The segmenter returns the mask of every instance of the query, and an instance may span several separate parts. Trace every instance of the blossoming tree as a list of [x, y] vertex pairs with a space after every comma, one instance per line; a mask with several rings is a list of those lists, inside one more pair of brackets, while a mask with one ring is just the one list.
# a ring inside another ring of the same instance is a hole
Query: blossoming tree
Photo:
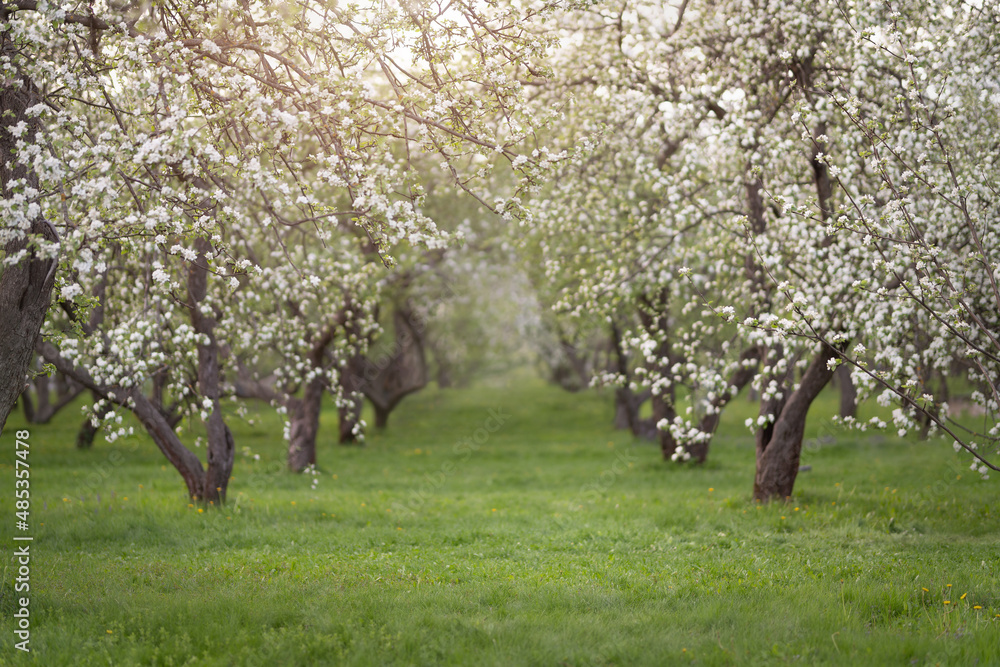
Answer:
[[[132, 409], [185, 479], [190, 495], [209, 502], [224, 502], [235, 449], [219, 403], [226, 393], [233, 303], [268, 285], [253, 285], [266, 270], [262, 248], [283, 244], [283, 228], [308, 228], [320, 248], [349, 225], [359, 228], [386, 267], [394, 264], [389, 250], [400, 243], [436, 246], [444, 237], [420, 209], [424, 194], [413, 160], [432, 155], [457, 186], [505, 215], [518, 215], [517, 189], [533, 185], [546, 158], [516, 152], [544, 117], [526, 105], [521, 82], [543, 74], [536, 65], [548, 42], [526, 28], [550, 10], [549, 5], [401, 3], [289, 3], [62, 5], [25, 0], [4, 5], [2, 40], [4, 270], [0, 290], [4, 326], [14, 326], [0, 366], [4, 418], [21, 387], [53, 285], [71, 328], [44, 345], [45, 358], [113, 403]], [[207, 471], [173, 431], [171, 407], [193, 406], [207, 429]], [[498, 202], [476, 186], [498, 160], [514, 166], [516, 196]], [[88, 316], [102, 275], [114, 284], [101, 304], [108, 311], [91, 326]], [[333, 258], [321, 270], [345, 271]], [[303, 294], [312, 282], [303, 271]]]
[[[997, 311], [997, 227], [990, 212], [996, 187], [991, 137], [998, 126], [990, 70], [996, 56], [990, 27], [996, 8], [930, 3], [864, 6], [848, 2], [733, 2], [603, 3], [563, 16], [567, 44], [555, 94], [577, 93], [576, 125], [602, 138], [557, 181], [539, 225], [551, 278], [570, 282], [561, 309], [570, 314], [624, 308], [636, 321], [623, 338], [641, 352], [666, 451], [684, 459], [709, 437], [719, 411], [741, 386], [752, 381], [761, 398], [759, 418], [748, 423], [758, 443], [754, 495], [761, 500], [788, 497], [795, 482], [808, 408], [844, 362], [863, 398], [878, 390], [882, 403], [896, 402], [893, 420], [902, 433], [924, 419], [974, 456], [973, 467], [986, 474], [997, 443]], [[930, 378], [958, 371], [978, 387], [973, 396], [989, 417], [973, 434], [945, 416], [946, 407], [929, 387]], [[677, 389], [684, 387], [692, 415], [678, 415]]]

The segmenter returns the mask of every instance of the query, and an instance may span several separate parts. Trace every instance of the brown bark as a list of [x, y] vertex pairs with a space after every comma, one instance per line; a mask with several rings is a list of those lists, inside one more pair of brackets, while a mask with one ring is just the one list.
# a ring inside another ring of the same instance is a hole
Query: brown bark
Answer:
[[99, 426], [95, 426], [92, 419], [88, 418], [83, 421], [78, 431], [75, 444], [78, 449], [90, 449], [93, 445], [93, 443], [99, 430]]
[[[99, 425], [95, 426], [89, 417], [83, 421], [78, 431], [76, 441], [76, 447], [79, 449], [88, 449], [92, 447], [95, 438], [100, 429]], [[104, 419], [112, 413], [113, 409], [110, 405], [105, 404], [99, 415], [94, 415], [100, 420]], [[92, 391], [92, 396], [94, 403], [104, 398]], [[172, 422], [171, 427], [176, 426]]]
[[760, 347], [754, 346], [743, 351], [739, 358], [739, 365], [733, 372], [727, 384], [727, 391], [715, 397], [710, 403], [711, 409], [701, 418], [698, 429], [705, 434], [704, 439], [690, 445], [687, 449], [693, 462], [701, 464], [706, 461], [712, 437], [718, 427], [722, 410], [748, 384], [752, 381], [757, 372], [761, 356]]
[[407, 307], [398, 307], [393, 315], [396, 334], [394, 353], [377, 363], [365, 362], [364, 381], [361, 386], [362, 393], [374, 404], [376, 419], [376, 428], [383, 428], [387, 426], [389, 415], [407, 395], [418, 391], [428, 384], [428, 375], [423, 342], [420, 327], [415, 324], [412, 312]]
[[[75, 400], [84, 391], [84, 387], [75, 383], [55, 382], [44, 374], [40, 374], [32, 382], [37, 405], [32, 406], [30, 394], [32, 390], [26, 389], [22, 394], [22, 400], [24, 401], [25, 415], [29, 423], [40, 424], [47, 424], [60, 411]], [[55, 403], [51, 399], [51, 392], [54, 384], [57, 392]]]
[[[4, 267], [0, 276], [0, 346], [0, 433], [4, 428], [11, 409], [24, 388], [36, 341], [48, 310], [58, 259], [41, 258], [26, 237], [9, 242], [4, 249], [5, 256], [9, 257], [27, 249], [27, 258], [15, 265]], [[19, 81], [12, 79], [0, 79], [0, 183], [4, 199], [13, 196], [13, 180], [24, 179], [29, 187], [38, 188], [38, 176], [15, 159], [15, 139], [8, 129], [21, 122], [27, 123], [27, 131], [21, 136], [30, 143], [40, 127], [37, 116], [27, 116], [26, 109], [41, 101], [39, 92], [27, 77]], [[52, 225], [40, 215], [30, 222], [28, 235], [47, 241], [57, 241], [58, 237]]]
[[580, 354], [576, 346], [560, 334], [559, 344], [562, 357], [552, 369], [552, 380], [561, 387], [566, 390], [574, 393], [587, 388], [590, 384], [592, 374], [586, 358]]
[[840, 404], [839, 413], [842, 418], [852, 418], [856, 416], [857, 410], [857, 390], [851, 377], [850, 368], [846, 365], [840, 365], [835, 372], [836, 381], [839, 383], [840, 397]]
[[[830, 200], [833, 195], [833, 185], [829, 175], [829, 170], [827, 165], [816, 158], [816, 153], [811, 157], [810, 161], [814, 174], [814, 181], [817, 191], [817, 200], [820, 211], [820, 219], [824, 224], [832, 215], [832, 210], [830, 210]], [[815, 137], [817, 138], [826, 134], [827, 128], [826, 123], [820, 123], [815, 132]]]
[[[669, 336], [669, 291], [664, 287], [654, 295], [643, 295], [638, 312], [641, 324], [648, 334], [659, 342], [654, 352], [658, 361], [646, 369], [651, 378], [669, 377], [670, 371], [671, 348]], [[673, 382], [666, 395], [654, 391], [651, 397], [652, 415], [653, 424], [657, 425], [662, 421], [672, 422], [676, 416]], [[677, 448], [677, 442], [669, 430], [659, 429], [659, 442], [663, 459], [670, 461]]]
[[288, 468], [294, 472], [300, 472], [308, 466], [317, 462], [316, 451], [316, 446], [323, 395], [326, 387], [323, 379], [317, 378], [308, 383], [301, 399], [295, 399], [292, 403], [292, 413], [290, 421], [290, 437], [288, 453]]
[[833, 376], [834, 371], [829, 368], [828, 362], [840, 355], [832, 348], [824, 343], [819, 352], [815, 355], [802, 377], [799, 387], [788, 396], [777, 401], [775, 407], [775, 422], [757, 433], [757, 447], [754, 498], [764, 503], [776, 499], [786, 499], [791, 496], [798, 471], [804, 431], [808, 412], [812, 403]]
[[159, 449], [181, 475], [188, 489], [189, 496], [193, 499], [204, 498], [205, 475], [201, 462], [195, 454], [185, 447], [177, 436], [168, 420], [146, 396], [137, 388], [127, 390], [120, 387], [110, 387], [97, 384], [86, 371], [75, 366], [60, 355], [58, 351], [51, 343], [43, 342], [40, 346], [40, 352], [47, 361], [55, 365], [57, 369], [103, 398], [123, 407], [130, 409], [147, 431]]
[[235, 446], [232, 434], [223, 418], [220, 402], [221, 375], [218, 343], [214, 333], [217, 323], [212, 314], [202, 307], [207, 291], [208, 270], [206, 254], [211, 250], [209, 241], [200, 237], [194, 241], [198, 257], [190, 266], [187, 281], [190, 317], [194, 331], [204, 336], [206, 342], [198, 345], [198, 382], [200, 395], [212, 401], [212, 411], [206, 424], [207, 440], [207, 467], [201, 500], [210, 504], [224, 504], [235, 457]]
[[339, 426], [339, 444], [344, 445], [358, 444], [359, 440], [358, 434], [356, 432], [356, 427], [360, 422], [363, 405], [363, 396], [355, 394], [345, 394], [344, 400], [347, 402], [338, 408]]
[[641, 406], [653, 396], [651, 390], [647, 389], [637, 393], [631, 387], [633, 380], [630, 360], [622, 342], [620, 330], [615, 322], [611, 322], [611, 351], [614, 355], [614, 370], [622, 376], [622, 385], [615, 389], [615, 412], [614, 425], [615, 429], [628, 429], [634, 437], [656, 441], [659, 437], [655, 422], [652, 418], [640, 418]]
[[616, 390], [616, 412], [614, 426], [618, 429], [629, 429], [634, 436], [639, 436], [640, 409], [642, 403], [651, 396], [651, 392], [646, 396], [637, 395], [631, 388], [633, 380], [630, 365], [630, 360], [622, 342], [620, 330], [616, 322], [612, 321], [611, 326], [611, 344], [614, 354], [615, 371], [621, 376], [621, 385]]
[[[316, 446], [323, 395], [327, 385], [326, 380], [321, 375], [307, 383], [302, 398], [289, 401], [292, 412], [288, 458], [289, 469], [295, 472], [301, 472], [306, 466], [317, 463]], [[334, 340], [337, 329], [343, 326], [347, 317], [345, 308], [334, 321], [330, 323], [313, 343], [308, 357], [312, 367], [317, 373], [324, 369], [324, 362], [327, 347]]]
[[[666, 399], [662, 394], [654, 394], [651, 399], [652, 409], [652, 420], [655, 426], [662, 421], [672, 422], [677, 415], [674, 406], [672, 388], [670, 394]], [[669, 430], [662, 429], [658, 429], [659, 435], [659, 443], [662, 455], [665, 460], [670, 461], [677, 450], [677, 441]]]

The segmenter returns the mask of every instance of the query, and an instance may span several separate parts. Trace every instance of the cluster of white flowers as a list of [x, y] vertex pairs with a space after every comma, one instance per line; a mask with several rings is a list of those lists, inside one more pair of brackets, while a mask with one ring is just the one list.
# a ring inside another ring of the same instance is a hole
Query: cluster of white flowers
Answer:
[[[4, 185], [13, 194], [0, 200], [0, 243], [21, 238], [40, 214], [58, 230], [63, 246], [35, 240], [44, 255], [62, 254], [56, 295], [68, 308], [54, 310], [46, 332], [67, 359], [103, 387], [144, 391], [167, 419], [218, 419], [218, 399], [254, 387], [271, 392], [292, 420], [295, 391], [310, 382], [322, 382], [341, 399], [340, 372], [379, 332], [375, 314], [387, 266], [408, 247], [442, 248], [450, 239], [426, 213], [426, 180], [467, 191], [484, 203], [492, 198], [484, 178], [498, 161], [514, 165], [502, 198], [507, 202], [536, 187], [546, 168], [563, 157], [524, 143], [558, 111], [531, 106], [523, 85], [543, 74], [542, 60], [554, 39], [533, 27], [553, 11], [551, 3], [467, 4], [440, 14], [414, 12], [396, 2], [371, 2], [339, 7], [309, 1], [284, 8], [291, 13], [276, 22], [267, 4], [251, 4], [220, 22], [218, 5], [183, 1], [170, 12], [146, 16], [131, 7], [97, 3], [85, 20], [49, 3], [10, 12], [3, 39], [21, 45], [0, 55], [4, 80], [30, 80], [48, 97], [9, 125], [19, 161], [38, 177], [38, 188], [24, 179]], [[8, 264], [27, 258], [27, 251], [3, 259]], [[517, 205], [504, 206], [506, 214], [520, 214]]]
[[[910, 4], [904, 19], [886, 5], [852, 6], [847, 17], [836, 4], [787, 0], [761, 8], [739, 1], [690, 6], [681, 20], [669, 4], [642, 2], [624, 14], [608, 3], [561, 16], [564, 35], [588, 34], [585, 40], [571, 38], [557, 51], [552, 101], [574, 95], [564, 138], [586, 146], [535, 203], [534, 228], [521, 242], [544, 262], [539, 278], [544, 300], [576, 328], [600, 329], [615, 321], [639, 366], [634, 375], [682, 414], [702, 416], [720, 408], [718, 379], [733, 376], [737, 355], [751, 347], [762, 351], [753, 383], [762, 400], [762, 415], [747, 424], [755, 432], [773, 421], [814, 357], [828, 374], [845, 364], [862, 400], [877, 394], [881, 405], [895, 405], [892, 422], [898, 433], [946, 428], [976, 457], [997, 457], [997, 427], [966, 439], [942, 408], [942, 383], [956, 371], [983, 390], [974, 400], [994, 421], [998, 411], [1000, 304], [995, 258], [1000, 250], [1000, 229], [990, 208], [1000, 185], [995, 168], [1000, 112], [983, 101], [1000, 90], [991, 75], [1000, 65], [988, 44], [991, 15], [958, 2]], [[660, 425], [683, 445], [704, 437], [666, 417]], [[986, 437], [991, 448], [967, 446]], [[886, 426], [880, 419], [862, 427]]]

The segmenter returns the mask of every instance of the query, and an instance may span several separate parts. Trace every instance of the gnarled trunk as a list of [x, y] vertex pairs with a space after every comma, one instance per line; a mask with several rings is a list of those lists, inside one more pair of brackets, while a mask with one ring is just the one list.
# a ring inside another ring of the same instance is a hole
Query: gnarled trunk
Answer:
[[[32, 380], [33, 390], [37, 404], [32, 404], [31, 395], [31, 388], [26, 389], [21, 396], [24, 405], [25, 417], [29, 423], [40, 424], [48, 424], [55, 415], [72, 402], [83, 392], [85, 388], [75, 383], [69, 382], [60, 374], [54, 378], [50, 378], [44, 374], [40, 374]], [[53, 403], [51, 393], [54, 388], [56, 392], [56, 399]]]
[[[773, 403], [762, 407], [762, 415], [766, 410], [774, 412], [775, 421], [757, 432], [756, 443], [756, 470], [754, 486], [754, 498], [765, 503], [775, 499], [786, 499], [791, 496], [797, 475], [807, 414], [812, 403], [833, 376], [834, 371], [829, 368], [828, 362], [840, 355], [832, 348], [824, 343], [805, 371], [798, 388], [786, 397], [784, 395]], [[791, 384], [785, 381], [783, 388]]]
[[652, 393], [649, 388], [637, 393], [626, 387], [617, 387], [615, 394], [615, 412], [614, 425], [615, 429], [629, 430], [634, 437], [649, 440], [657, 440], [658, 436], [655, 421], [651, 418], [642, 418], [640, 414], [642, 405], [652, 397]]
[[386, 428], [390, 414], [406, 396], [420, 390], [428, 384], [428, 375], [421, 329], [412, 312], [408, 308], [398, 307], [394, 314], [394, 320], [396, 335], [394, 353], [377, 364], [367, 362], [361, 389], [373, 404], [375, 409], [377, 428]]
[[55, 365], [57, 369], [105, 399], [131, 410], [149, 434], [159, 449], [182, 476], [192, 499], [204, 498], [206, 479], [203, 467], [197, 456], [183, 445], [174, 431], [173, 426], [165, 415], [137, 388], [127, 389], [98, 385], [87, 372], [63, 358], [51, 343], [43, 342], [39, 347], [41, 354], [46, 361]]
[[[4, 249], [6, 258], [27, 250], [27, 257], [16, 264], [3, 267], [0, 277], [0, 355], [0, 432], [2, 432], [10, 412], [25, 386], [28, 369], [33, 357], [35, 345], [49, 306], [58, 259], [40, 257], [26, 237], [10, 241]], [[10, 128], [22, 122], [28, 127], [21, 137], [30, 143], [40, 128], [38, 117], [26, 115], [26, 110], [42, 100], [28, 77], [0, 80], [0, 184], [5, 200], [13, 195], [14, 180], [23, 179], [29, 187], [38, 189], [38, 176], [15, 159], [16, 143]], [[50, 242], [59, 240], [55, 230], [49, 222], [40, 215], [30, 222], [28, 232], [30, 236]], [[4, 47], [7, 38], [2, 37]]]

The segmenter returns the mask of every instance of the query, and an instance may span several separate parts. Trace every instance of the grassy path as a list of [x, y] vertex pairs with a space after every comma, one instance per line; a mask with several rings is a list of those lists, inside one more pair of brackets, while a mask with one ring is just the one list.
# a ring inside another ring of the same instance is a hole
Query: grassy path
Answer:
[[[948, 446], [834, 432], [822, 424], [836, 397], [819, 404], [803, 462], [814, 468], [800, 476], [793, 503], [759, 507], [749, 501], [754, 451], [742, 421], [754, 408], [741, 402], [729, 413], [705, 468], [676, 468], [660, 462], [656, 449], [611, 430], [608, 395], [571, 395], [533, 382], [422, 394], [410, 398], [364, 449], [321, 443], [319, 480], [284, 473], [280, 423], [266, 409], [235, 426], [239, 456], [228, 506], [201, 513], [184, 500], [181, 480], [146, 439], [108, 444], [99, 439], [90, 453], [72, 448], [77, 416], [66, 410], [57, 424], [31, 427], [32, 512], [31, 655], [13, 649], [16, 563], [12, 555], [15, 418], [3, 437], [1, 506], [4, 544], [0, 665], [395, 665], [943, 664], [1000, 664], [1000, 498], [995, 481], [974, 480]], [[324, 414], [325, 438], [336, 433], [333, 409]]]

